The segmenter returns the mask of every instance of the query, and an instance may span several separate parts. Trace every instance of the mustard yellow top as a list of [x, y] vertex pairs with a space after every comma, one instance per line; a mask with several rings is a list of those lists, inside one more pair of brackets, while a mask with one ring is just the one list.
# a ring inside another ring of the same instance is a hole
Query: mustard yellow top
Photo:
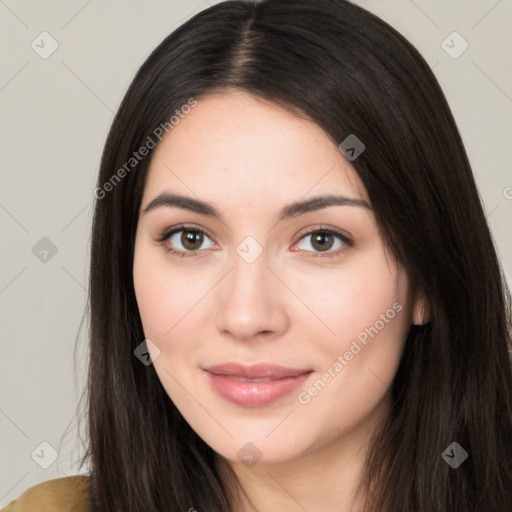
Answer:
[[9, 503], [1, 512], [88, 512], [90, 504], [89, 493], [89, 478], [85, 476], [78, 475], [50, 480], [40, 483], [29, 488], [17, 499]]

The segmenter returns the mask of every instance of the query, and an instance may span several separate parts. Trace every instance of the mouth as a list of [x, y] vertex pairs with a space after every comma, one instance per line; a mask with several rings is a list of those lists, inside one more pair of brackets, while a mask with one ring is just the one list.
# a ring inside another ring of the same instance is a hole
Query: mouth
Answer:
[[251, 380], [260, 379], [276, 380], [288, 377], [296, 377], [312, 371], [312, 369], [298, 369], [265, 363], [248, 366], [232, 362], [206, 367], [205, 370], [213, 374], [233, 377], [237, 377]]
[[261, 364], [250, 366], [246, 366], [236, 363], [227, 363], [221, 365], [211, 366], [203, 369], [208, 377], [212, 389], [223, 398], [237, 405], [248, 407], [259, 407], [270, 404], [289, 394], [307, 380], [314, 371], [310, 369], [303, 369], [289, 368], [268, 364]]

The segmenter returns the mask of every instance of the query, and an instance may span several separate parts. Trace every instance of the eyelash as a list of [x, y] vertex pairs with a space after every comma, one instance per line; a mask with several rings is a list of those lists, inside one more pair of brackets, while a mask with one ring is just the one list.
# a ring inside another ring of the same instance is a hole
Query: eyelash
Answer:
[[[337, 251], [322, 253], [313, 253], [306, 257], [315, 257], [330, 258], [338, 256], [345, 251], [347, 247], [353, 247], [353, 241], [340, 231], [333, 228], [328, 228], [320, 225], [319, 227], [302, 234], [299, 241], [309, 235], [317, 233], [325, 233], [336, 236], [343, 242], [343, 246], [336, 250]], [[169, 239], [174, 234], [181, 231], [187, 231], [201, 233], [209, 238], [211, 237], [203, 230], [194, 226], [186, 225], [178, 225], [165, 230], [159, 234], [156, 240], [157, 242], [162, 243]], [[179, 257], [197, 257], [201, 251], [200, 250], [192, 251], [178, 251], [167, 246], [163, 246], [165, 251]]]

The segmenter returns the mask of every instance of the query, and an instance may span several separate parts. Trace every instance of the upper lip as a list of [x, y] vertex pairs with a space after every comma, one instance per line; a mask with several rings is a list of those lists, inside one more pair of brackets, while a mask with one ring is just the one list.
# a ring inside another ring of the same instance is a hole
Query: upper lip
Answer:
[[206, 367], [203, 369], [213, 374], [240, 377], [251, 379], [264, 378], [270, 378], [277, 379], [297, 376], [311, 372], [311, 369], [302, 369], [288, 368], [271, 364], [258, 364], [247, 366], [233, 362], [232, 362]]

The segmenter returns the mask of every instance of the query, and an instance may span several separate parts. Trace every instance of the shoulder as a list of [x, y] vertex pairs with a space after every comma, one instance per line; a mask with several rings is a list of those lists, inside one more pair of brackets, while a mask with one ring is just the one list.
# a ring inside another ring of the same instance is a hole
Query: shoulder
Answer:
[[1, 512], [88, 512], [90, 503], [89, 492], [89, 477], [85, 476], [78, 475], [50, 480], [40, 483], [29, 488], [17, 499], [8, 504]]

